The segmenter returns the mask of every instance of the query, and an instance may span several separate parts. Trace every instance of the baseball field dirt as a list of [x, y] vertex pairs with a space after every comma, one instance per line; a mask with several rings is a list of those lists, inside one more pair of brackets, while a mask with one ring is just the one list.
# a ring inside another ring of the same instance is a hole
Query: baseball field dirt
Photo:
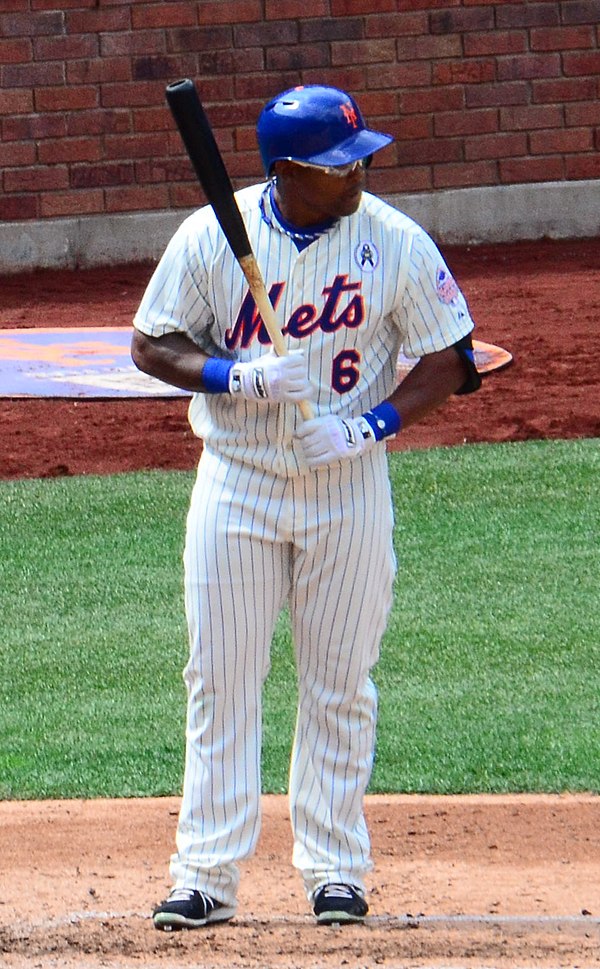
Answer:
[[[149, 917], [152, 906], [168, 892], [168, 859], [172, 848], [179, 799], [0, 803], [0, 962], [8, 967], [113, 967], [117, 969], [182, 967], [270, 969], [371, 969], [375, 967], [600, 967], [600, 797], [590, 793], [551, 795], [369, 797], [367, 804], [376, 867], [370, 878], [371, 912], [365, 926], [316, 928], [290, 860], [291, 842], [285, 798], [265, 796], [263, 829], [256, 856], [243, 865], [239, 913], [233, 922], [195, 932], [166, 934], [155, 932]], [[398, 437], [398, 449], [551, 438], [600, 438], [600, 239], [443, 249], [447, 259], [469, 301], [479, 338], [510, 350], [514, 364], [485, 378], [482, 390], [471, 398], [455, 398], [441, 411]], [[0, 400], [0, 477], [5, 479], [129, 471], [147, 468], [192, 469], [201, 448], [187, 428], [184, 398], [99, 401], [48, 399]], [[71, 272], [45, 271], [0, 279], [0, 327], [128, 325], [152, 268], [145, 265]]]

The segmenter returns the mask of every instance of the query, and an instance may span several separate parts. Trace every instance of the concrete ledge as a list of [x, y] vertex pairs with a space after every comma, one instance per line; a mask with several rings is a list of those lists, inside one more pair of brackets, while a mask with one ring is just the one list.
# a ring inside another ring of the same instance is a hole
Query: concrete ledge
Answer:
[[388, 201], [422, 225], [439, 244], [456, 244], [507, 243], [522, 240], [584, 238], [592, 238], [600, 235], [600, 180], [539, 183], [452, 190], [434, 193], [388, 196]]
[[113, 215], [86, 216], [78, 218], [50, 219], [39, 221], [0, 222], [0, 272], [8, 274], [40, 268], [85, 268], [157, 260], [177, 227], [192, 210], [141, 212]]
[[[426, 193], [386, 196], [388, 201], [421, 224], [439, 244], [468, 244], [508, 242], [546, 238], [591, 238], [600, 234], [600, 180], [590, 180], [462, 189]], [[177, 210], [0, 223], [0, 273], [16, 273], [39, 268], [80, 268], [157, 260], [177, 227], [192, 210]]]

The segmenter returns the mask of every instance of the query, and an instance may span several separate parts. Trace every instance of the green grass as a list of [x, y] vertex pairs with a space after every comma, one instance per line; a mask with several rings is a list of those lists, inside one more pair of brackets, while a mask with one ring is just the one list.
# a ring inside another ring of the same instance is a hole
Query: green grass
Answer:
[[169, 793], [176, 785], [180, 770], [183, 687], [180, 675], [186, 652], [180, 564], [186, 503], [191, 483], [190, 476], [153, 474], [104, 478], [98, 477], [4, 483], [0, 490], [4, 509], [0, 534], [0, 606], [4, 620], [0, 661], [0, 797], [46, 797], [109, 794]]
[[[598, 591], [598, 549], [600, 441], [588, 440], [451, 448], [389, 455], [397, 517], [394, 538], [399, 564], [395, 603], [375, 675], [380, 694], [380, 721], [372, 791], [521, 791], [600, 790], [600, 595]], [[193, 474], [154, 472], [134, 475], [0, 482], [0, 798], [123, 796], [178, 793], [181, 789], [185, 698], [181, 674], [187, 651], [181, 568], [184, 526]], [[287, 616], [281, 616], [265, 695], [264, 790], [285, 791], [296, 694]]]
[[401, 457], [394, 465], [397, 522], [395, 540], [400, 564], [395, 605], [376, 678], [380, 687], [382, 723], [373, 789], [427, 791], [600, 790], [600, 598], [598, 575], [600, 441], [519, 444], [433, 451], [418, 455], [405, 466]]

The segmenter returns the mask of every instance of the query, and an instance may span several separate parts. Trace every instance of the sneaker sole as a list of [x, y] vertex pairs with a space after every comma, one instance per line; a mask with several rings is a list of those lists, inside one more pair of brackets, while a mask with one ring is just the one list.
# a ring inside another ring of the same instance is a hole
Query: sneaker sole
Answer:
[[320, 913], [316, 918], [319, 924], [326, 925], [344, 923], [360, 923], [364, 922], [366, 916], [354, 914], [344, 911], [329, 911]]
[[178, 931], [182, 929], [186, 929], [191, 930], [199, 928], [211, 923], [226, 921], [232, 919], [235, 913], [235, 909], [224, 907], [213, 911], [204, 919], [193, 919], [180, 915], [163, 912], [164, 913], [157, 913], [153, 918], [154, 927], [159, 930], [166, 931]]

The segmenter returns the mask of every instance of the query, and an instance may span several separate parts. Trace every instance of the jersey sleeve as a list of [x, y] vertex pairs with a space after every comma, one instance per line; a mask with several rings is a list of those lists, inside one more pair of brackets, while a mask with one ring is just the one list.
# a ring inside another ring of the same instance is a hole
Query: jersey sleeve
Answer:
[[159, 337], [171, 332], [183, 332], [201, 346], [206, 345], [210, 339], [209, 334], [214, 317], [208, 298], [209, 278], [203, 258], [200, 236], [197, 227], [199, 212], [182, 223], [171, 239], [149, 282], [133, 321], [135, 327], [148, 336]]
[[407, 356], [416, 358], [442, 350], [456, 343], [473, 329], [474, 325], [465, 299], [438, 248], [425, 231], [421, 230], [414, 235], [403, 305], [405, 335], [403, 343], [403, 351]]

